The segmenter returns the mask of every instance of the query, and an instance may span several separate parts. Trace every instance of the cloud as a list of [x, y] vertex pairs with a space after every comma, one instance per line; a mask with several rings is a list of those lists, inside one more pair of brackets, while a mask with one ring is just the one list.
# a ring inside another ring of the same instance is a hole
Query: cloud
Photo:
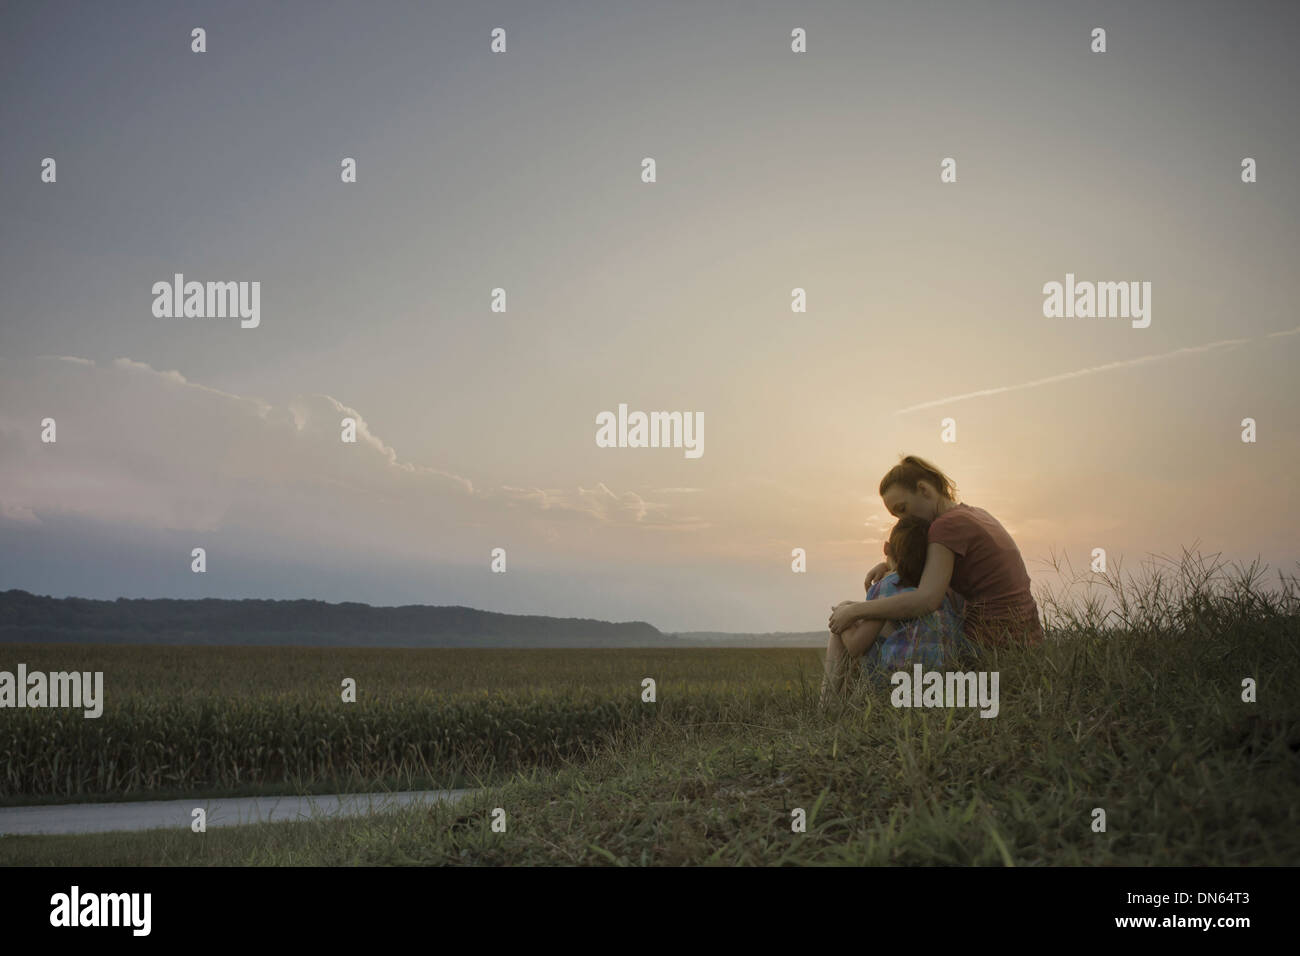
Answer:
[[[257, 415], [264, 418], [271, 410], [271, 406], [257, 399], [243, 397], [194, 383], [190, 382], [177, 371], [158, 371], [145, 363], [126, 358], [119, 358], [112, 361], [112, 366], [140, 376], [151, 376], [160, 382], [189, 389], [239, 403], [244, 403]], [[60, 356], [59, 360], [77, 363], [83, 363], [91, 367], [95, 366], [93, 360], [82, 359], [74, 357]]]
[[24, 524], [40, 524], [40, 520], [30, 507], [16, 504], [0, 499], [0, 520]]
[[863, 526], [874, 532], [884, 532], [892, 528], [896, 521], [891, 517], [887, 518], [877, 514], [873, 514], [863, 522]]
[[602, 520], [613, 520], [620, 516], [627, 517], [635, 521], [643, 521], [652, 510], [662, 510], [664, 506], [660, 505], [651, 506], [639, 495], [634, 492], [615, 493], [602, 482], [598, 482], [593, 489], [579, 488], [576, 494], [568, 494], [561, 491], [537, 488], [527, 489], [504, 487], [494, 495], [515, 503], [528, 503], [544, 511], [566, 511], [598, 518]]
[[[899, 415], [931, 407], [946, 405], [965, 400], [1032, 388], [1109, 371], [1138, 366], [1186, 355], [1208, 352], [1218, 349], [1235, 347], [1256, 340], [1247, 338], [1243, 339], [1224, 340], [1199, 346], [1185, 347], [1170, 352], [1114, 362], [1055, 375], [1018, 384], [1000, 386], [929, 401], [896, 410]], [[1272, 333], [1278, 335], [1293, 334], [1293, 332]]]
[[[408, 552], [424, 554], [436, 547], [454, 548], [455, 534], [496, 526], [514, 532], [519, 508], [536, 521], [577, 520], [612, 526], [693, 528], [699, 519], [674, 517], [670, 507], [630, 490], [616, 492], [601, 482], [574, 489], [501, 487], [478, 488], [470, 479], [438, 468], [403, 460], [396, 449], [374, 433], [361, 412], [327, 394], [302, 395], [282, 407], [192, 382], [177, 371], [162, 371], [127, 357], [103, 364], [72, 356], [49, 356], [28, 360], [0, 360], [0, 522], [39, 523], [43, 517], [65, 516], [158, 529], [209, 532], [238, 527], [289, 540], [367, 541], [383, 549], [403, 541]], [[58, 441], [48, 445], [40, 440], [40, 421], [55, 418]], [[357, 443], [341, 442], [341, 418], [355, 418]]]
[[396, 450], [372, 432], [360, 412], [325, 394], [316, 394], [295, 399], [288, 405], [296, 427], [301, 434], [319, 426], [322, 433], [327, 432], [337, 440], [341, 431], [341, 422], [344, 417], [350, 417], [355, 421], [358, 444], [365, 445], [377, 452], [389, 466], [409, 473], [447, 480], [460, 486], [466, 493], [474, 494], [474, 485], [469, 479], [438, 469], [400, 461]]
[[606, 523], [631, 523], [644, 527], [667, 528], [677, 530], [690, 530], [709, 526], [699, 518], [672, 515], [667, 505], [650, 501], [630, 490], [617, 495], [602, 482], [597, 482], [594, 488], [579, 488], [576, 494], [550, 489], [527, 489], [507, 487], [485, 494], [489, 498], [501, 498], [512, 504], [526, 503], [545, 512], [568, 513], [590, 517]]

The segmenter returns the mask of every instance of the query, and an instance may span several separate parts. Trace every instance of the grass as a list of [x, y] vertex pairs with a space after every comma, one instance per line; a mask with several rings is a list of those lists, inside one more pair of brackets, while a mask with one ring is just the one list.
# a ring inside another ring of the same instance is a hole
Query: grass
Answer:
[[[821, 652], [779, 649], [570, 652], [347, 652], [362, 688], [386, 674], [388, 693], [412, 709], [421, 699], [432, 727], [449, 712], [476, 723], [463, 753], [496, 755], [482, 792], [454, 805], [412, 808], [370, 817], [215, 829], [201, 835], [179, 830], [85, 836], [0, 838], [0, 862], [12, 864], [205, 865], [536, 864], [701, 865], [719, 864], [1294, 865], [1300, 861], [1300, 709], [1291, 690], [1300, 678], [1300, 626], [1294, 577], [1267, 588], [1258, 565], [1241, 568], [1187, 554], [1139, 573], [1076, 576], [1073, 590], [1039, 597], [1050, 632], [1045, 648], [990, 651], [979, 668], [1000, 672], [1000, 715], [982, 719], [975, 708], [893, 708], [889, 690], [861, 685], [829, 714], [815, 707]], [[535, 749], [491, 750], [492, 734], [518, 733], [523, 724], [492, 724], [476, 712], [524, 722], [537, 714], [574, 715], [569, 736], [529, 734]], [[243, 668], [262, 654], [296, 654], [325, 686], [335, 680], [337, 652], [243, 650]], [[658, 678], [659, 703], [641, 703], [640, 679]], [[294, 711], [266, 709], [276, 696], [262, 696], [267, 728]], [[265, 694], [294, 694], [261, 668]], [[417, 735], [414, 709], [389, 725]], [[386, 737], [376, 749], [392, 756], [417, 740], [408, 735], [400, 748]], [[505, 809], [506, 833], [491, 830], [491, 811]], [[791, 830], [796, 808], [806, 812], [806, 833]], [[1256, 703], [1242, 701], [1246, 678], [1256, 681]], [[427, 697], [418, 696], [423, 679], [442, 683]], [[1093, 830], [1096, 809], [1105, 811], [1105, 832]], [[230, 689], [241, 685], [227, 673], [212, 678]], [[467, 708], [443, 712], [441, 694]], [[603, 701], [608, 719], [589, 715]], [[142, 678], [142, 700], [155, 699]]]

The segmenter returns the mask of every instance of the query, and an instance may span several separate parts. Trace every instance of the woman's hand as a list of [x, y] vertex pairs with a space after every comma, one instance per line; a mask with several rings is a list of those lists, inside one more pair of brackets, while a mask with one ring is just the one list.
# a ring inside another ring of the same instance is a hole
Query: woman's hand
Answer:
[[882, 562], [871, 569], [868, 573], [864, 583], [864, 590], [869, 590], [871, 586], [878, 582], [889, 572], [889, 568], [888, 564]]
[[851, 625], [861, 614], [861, 602], [850, 602], [841, 603], [834, 608], [828, 622], [828, 626], [831, 631], [838, 634]]

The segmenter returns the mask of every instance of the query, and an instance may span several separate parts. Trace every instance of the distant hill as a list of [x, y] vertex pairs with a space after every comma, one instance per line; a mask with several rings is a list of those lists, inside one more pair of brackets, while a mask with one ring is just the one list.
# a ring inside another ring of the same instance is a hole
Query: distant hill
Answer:
[[366, 647], [636, 647], [681, 646], [680, 642], [645, 622], [621, 622], [494, 613], [460, 606], [422, 606], [378, 607], [357, 603], [333, 603], [311, 600], [151, 599], [96, 600], [39, 596], [20, 590], [0, 591], [0, 643], [47, 642], [191, 645], [297, 645]]
[[825, 632], [779, 632], [757, 633], [689, 632], [666, 634], [646, 622], [608, 622], [599, 620], [496, 613], [466, 607], [413, 605], [386, 608], [348, 602], [334, 604], [315, 600], [135, 599], [97, 600], [40, 596], [21, 590], [0, 591], [0, 643], [79, 643], [373, 647], [492, 647], [585, 648], [608, 647], [764, 647], [825, 646]]
[[682, 643], [694, 646], [749, 646], [790, 647], [803, 646], [824, 648], [827, 643], [827, 631], [822, 631], [806, 632], [729, 633], [725, 632], [682, 632], [671, 635]]

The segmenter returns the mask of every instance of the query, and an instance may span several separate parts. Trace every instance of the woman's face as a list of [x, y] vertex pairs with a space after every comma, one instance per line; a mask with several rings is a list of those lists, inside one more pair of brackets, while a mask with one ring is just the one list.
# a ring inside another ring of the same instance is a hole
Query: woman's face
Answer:
[[926, 481], [918, 482], [916, 491], [909, 491], [902, 485], [897, 483], [890, 485], [881, 497], [886, 507], [897, 519], [908, 515], [917, 516], [927, 521], [933, 520], [936, 516], [937, 496]]

